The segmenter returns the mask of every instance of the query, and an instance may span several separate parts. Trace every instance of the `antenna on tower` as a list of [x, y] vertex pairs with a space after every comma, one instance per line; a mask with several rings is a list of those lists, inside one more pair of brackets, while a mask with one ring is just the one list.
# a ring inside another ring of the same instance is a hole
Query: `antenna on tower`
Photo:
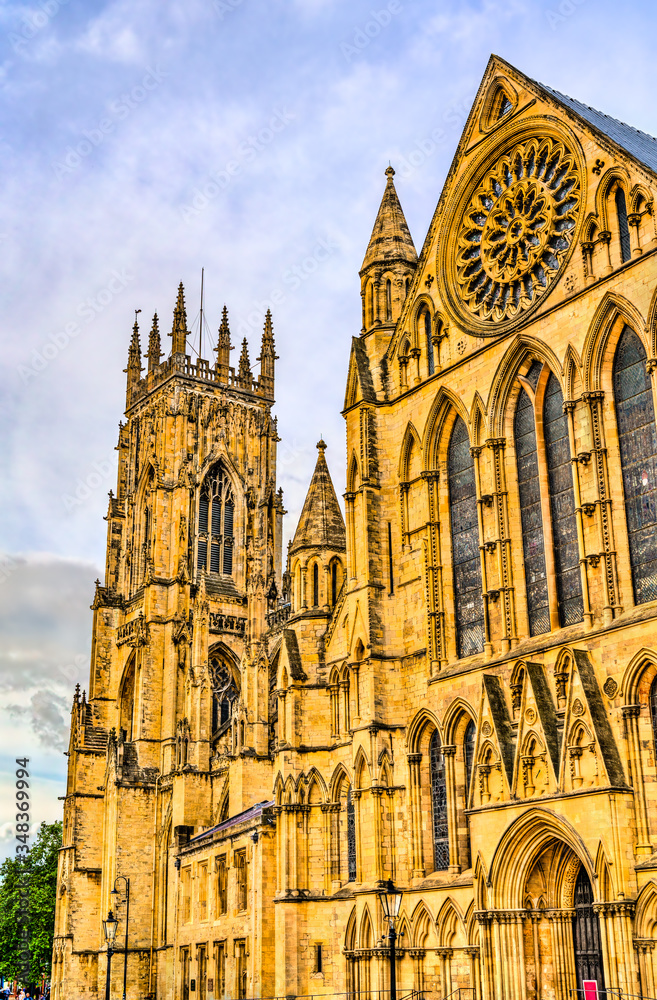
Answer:
[[138, 314], [143, 310], [140, 309], [135, 309], [135, 323], [137, 323], [137, 318]]
[[199, 358], [202, 358], [202, 344], [203, 322], [203, 308], [204, 286], [204, 268], [202, 268], [201, 283], [200, 311], [199, 334]]

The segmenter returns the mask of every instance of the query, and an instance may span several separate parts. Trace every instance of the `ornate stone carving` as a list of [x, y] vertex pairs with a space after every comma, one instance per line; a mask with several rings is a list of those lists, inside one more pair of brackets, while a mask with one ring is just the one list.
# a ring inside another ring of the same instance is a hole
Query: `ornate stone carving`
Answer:
[[[577, 158], [563, 140], [547, 136], [519, 142], [477, 177], [460, 219], [457, 219], [456, 292], [466, 314], [476, 321], [481, 335], [492, 335], [538, 303], [562, 271], [572, 249], [582, 195], [580, 173]], [[486, 331], [481, 328], [482, 323], [490, 328]]]
[[618, 684], [612, 677], [608, 677], [605, 682], [603, 686], [603, 690], [607, 697], [611, 699], [615, 698], [618, 691]]

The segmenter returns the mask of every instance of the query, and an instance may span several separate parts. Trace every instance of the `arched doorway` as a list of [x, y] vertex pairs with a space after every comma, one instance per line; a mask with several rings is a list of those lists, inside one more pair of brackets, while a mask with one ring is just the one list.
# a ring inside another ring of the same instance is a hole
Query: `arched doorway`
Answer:
[[601, 946], [599, 920], [593, 909], [593, 894], [590, 880], [582, 865], [575, 884], [574, 899], [573, 935], [578, 989], [583, 989], [583, 980], [596, 980], [600, 991], [604, 988], [603, 964]]

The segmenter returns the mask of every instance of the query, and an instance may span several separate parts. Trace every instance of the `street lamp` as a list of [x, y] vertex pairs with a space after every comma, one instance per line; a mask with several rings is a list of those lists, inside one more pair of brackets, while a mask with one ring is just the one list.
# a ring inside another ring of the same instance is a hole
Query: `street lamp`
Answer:
[[107, 944], [107, 964], [106, 985], [105, 996], [106, 1000], [110, 1000], [110, 979], [111, 959], [113, 952], [113, 946], [116, 934], [118, 924], [118, 920], [114, 916], [110, 908], [107, 919], [103, 921], [103, 925], [105, 937]]
[[111, 891], [111, 895], [120, 895], [119, 890], [117, 888], [117, 882], [122, 879], [125, 884], [126, 902], [126, 921], [125, 930], [124, 953], [123, 999], [126, 1000], [127, 973], [128, 951], [128, 934], [129, 912], [130, 886], [130, 879], [122, 875], [118, 875], [115, 880], [113, 889]]
[[381, 903], [385, 917], [389, 922], [390, 964], [390, 1000], [396, 1000], [396, 963], [395, 948], [396, 936], [395, 923], [398, 916], [402, 897], [402, 892], [395, 887], [390, 878], [385, 887], [378, 890]]

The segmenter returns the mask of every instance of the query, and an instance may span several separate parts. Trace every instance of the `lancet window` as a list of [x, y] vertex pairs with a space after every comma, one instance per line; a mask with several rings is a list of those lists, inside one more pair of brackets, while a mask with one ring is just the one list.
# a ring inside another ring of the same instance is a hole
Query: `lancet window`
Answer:
[[353, 800], [351, 786], [347, 793], [347, 803], [346, 807], [347, 817], [347, 851], [348, 881], [356, 881], [356, 846], [355, 823], [355, 810]]
[[544, 542], [537, 446], [533, 404], [528, 394], [523, 388], [518, 399], [514, 421], [514, 433], [522, 530], [527, 602], [530, 631], [532, 636], [550, 631], [550, 619]]
[[462, 658], [484, 650], [484, 621], [476, 489], [474, 466], [467, 429], [460, 416], [454, 424], [448, 452], [448, 478], [450, 507], [457, 648], [458, 656]]
[[619, 235], [621, 255], [621, 259], [623, 263], [629, 260], [631, 256], [631, 246], [629, 229], [625, 194], [623, 188], [618, 186], [616, 190], [615, 197], [616, 208], [619, 231]]
[[218, 467], [207, 476], [203, 484], [199, 498], [198, 543], [198, 568], [209, 570], [208, 572], [230, 576], [233, 569], [234, 513], [235, 506], [232, 489], [228, 478], [222, 468]]
[[389, 278], [386, 282], [385, 290], [386, 296], [386, 320], [391, 322], [392, 318], [392, 284]]
[[319, 604], [319, 567], [316, 561], [313, 566], [313, 581], [312, 585], [313, 601], [313, 607], [317, 607]]
[[464, 735], [463, 746], [466, 784], [466, 796], [469, 791], [470, 787], [474, 757], [476, 728], [474, 721], [470, 720], [467, 725]]
[[446, 770], [438, 730], [435, 730], [431, 738], [429, 749], [433, 831], [434, 867], [436, 871], [447, 870], [449, 866], [449, 849], [447, 807]]
[[424, 329], [426, 345], [428, 369], [428, 374], [430, 375], [434, 374], [435, 369], [434, 348], [432, 339], [431, 318], [429, 312], [425, 310], [424, 315]]
[[629, 327], [625, 327], [618, 343], [614, 360], [613, 379], [627, 525], [635, 604], [640, 604], [657, 598], [657, 436], [653, 401], [649, 375], [646, 366], [646, 354], [640, 339]]
[[210, 672], [212, 680], [213, 692], [212, 729], [213, 734], [222, 729], [231, 719], [234, 706], [238, 693], [231, 670], [224, 660], [218, 656], [210, 656]]

